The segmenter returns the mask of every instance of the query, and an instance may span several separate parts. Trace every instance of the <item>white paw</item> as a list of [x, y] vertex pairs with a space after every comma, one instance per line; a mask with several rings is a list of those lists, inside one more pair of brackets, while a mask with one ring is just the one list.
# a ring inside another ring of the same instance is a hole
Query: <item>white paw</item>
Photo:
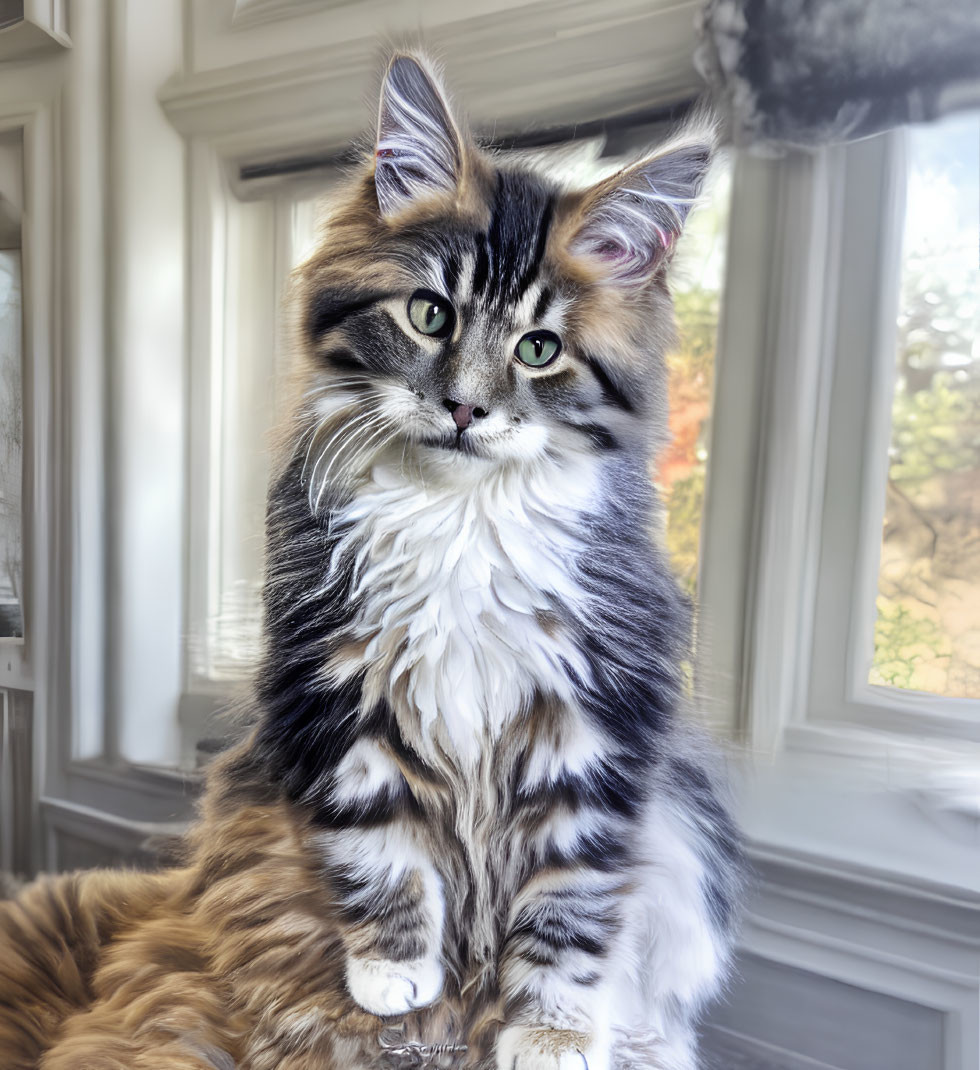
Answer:
[[346, 974], [348, 990], [355, 1002], [366, 1011], [383, 1017], [404, 1014], [415, 1008], [423, 1007], [433, 1002], [441, 991], [443, 983], [443, 970], [441, 964], [432, 958], [400, 962], [349, 957], [347, 961]]
[[511, 1026], [502, 1031], [497, 1042], [497, 1070], [609, 1070], [610, 1061], [608, 1045], [598, 1043], [592, 1034], [570, 1029], [563, 1029], [544, 1026]]

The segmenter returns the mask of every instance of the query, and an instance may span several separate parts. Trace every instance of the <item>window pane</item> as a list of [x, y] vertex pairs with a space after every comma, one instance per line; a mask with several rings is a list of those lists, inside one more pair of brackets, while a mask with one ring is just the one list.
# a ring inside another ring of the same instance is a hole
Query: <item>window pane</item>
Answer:
[[690, 216], [673, 269], [672, 288], [676, 304], [679, 344], [668, 358], [671, 443], [659, 459], [656, 479], [667, 508], [667, 542], [675, 572], [692, 597], [696, 593], [701, 519], [705, 485], [719, 311], [726, 259], [726, 238], [731, 186], [731, 169], [724, 156], [713, 165], [703, 202]]
[[909, 131], [910, 160], [897, 342], [897, 363], [873, 661], [869, 682], [959, 698], [980, 696], [980, 265], [978, 261], [980, 230], [980, 116], [973, 113]]
[[18, 251], [0, 250], [0, 637], [23, 637], [23, 622], [21, 602], [22, 550], [21, 486], [22, 482], [22, 426], [21, 288], [20, 255]]
[[199, 678], [227, 683], [249, 676], [261, 653], [261, 594], [264, 553], [264, 517], [271, 458], [271, 439], [278, 403], [277, 387], [289, 362], [281, 351], [287, 342], [285, 328], [279, 320], [287, 274], [310, 253], [315, 236], [315, 199], [299, 197], [273, 205], [260, 201], [239, 203], [228, 227], [226, 349], [218, 386], [221, 445], [215, 486], [220, 488], [220, 504], [213, 519], [212, 536], [216, 547], [209, 582], [209, 606], [204, 641], [193, 644], [194, 667]]

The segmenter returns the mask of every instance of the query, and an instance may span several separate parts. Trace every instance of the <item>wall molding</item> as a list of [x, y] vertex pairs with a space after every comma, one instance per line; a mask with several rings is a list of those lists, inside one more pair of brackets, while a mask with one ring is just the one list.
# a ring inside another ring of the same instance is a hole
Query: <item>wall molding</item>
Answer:
[[67, 31], [68, 20], [64, 0], [26, 0], [22, 3], [20, 15], [10, 19], [0, 29], [0, 63], [25, 59], [35, 59], [40, 55], [55, 53], [71, 47], [72, 43]]
[[271, 22], [317, 13], [355, 2], [352, 0], [235, 0], [231, 20], [233, 29], [242, 29]]
[[798, 902], [827, 907], [857, 917], [875, 919], [887, 916], [889, 924], [915, 932], [929, 933], [960, 941], [980, 951], [980, 895], [938, 881], [928, 881], [912, 877], [897, 878], [893, 873], [875, 867], [750, 841], [747, 850], [757, 885], [777, 890], [782, 897]]
[[713, 1023], [709, 1023], [702, 1029], [702, 1048], [715, 1057], [714, 1065], [720, 1067], [727, 1066], [721, 1059], [737, 1054], [740, 1067], [755, 1070], [841, 1070], [828, 1063], [807, 1057]]
[[48, 831], [45, 868], [50, 871], [59, 871], [65, 868], [62, 850], [64, 843], [63, 838], [68, 837], [82, 845], [93, 844], [119, 863], [139, 862], [152, 865], [156, 855], [154, 844], [160, 845], [182, 835], [186, 829], [186, 824], [181, 822], [142, 822], [61, 798], [43, 797], [39, 801]]
[[[943, 1070], [956, 1070], [980, 1064], [980, 894], [945, 885], [942, 881], [898, 876], [873, 867], [752, 842], [747, 847], [755, 875], [740, 943], [743, 953], [938, 1011], [943, 1015]], [[779, 1007], [770, 1007], [768, 1012], [779, 1016]]]
[[[477, 128], [525, 129], [529, 124], [547, 126], [607, 118], [692, 96], [703, 88], [688, 49], [678, 48], [678, 40], [693, 40], [693, 20], [697, 4], [688, 0], [659, 12], [636, 0], [597, 5], [578, 0], [543, 0], [500, 13], [464, 18], [426, 29], [426, 48], [444, 59], [448, 81], [464, 102]], [[372, 123], [371, 99], [383, 51], [376, 32], [354, 39], [173, 78], [160, 90], [160, 102], [176, 128], [187, 137], [207, 137], [223, 155], [241, 160], [271, 159], [311, 150], [343, 150]], [[535, 101], [529, 116], [528, 99]]]

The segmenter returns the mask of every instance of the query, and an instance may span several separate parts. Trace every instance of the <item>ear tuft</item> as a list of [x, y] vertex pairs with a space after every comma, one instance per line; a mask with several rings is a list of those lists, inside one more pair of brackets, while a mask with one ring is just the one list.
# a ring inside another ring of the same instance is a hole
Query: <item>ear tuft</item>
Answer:
[[651, 156], [620, 172], [595, 187], [586, 201], [583, 222], [572, 241], [571, 251], [600, 263], [604, 273], [611, 281], [628, 286], [643, 286], [664, 265], [682, 231], [687, 215], [696, 202], [710, 162], [715, 141], [714, 126], [700, 118]]
[[386, 72], [380, 102], [375, 168], [375, 181], [380, 212], [386, 218], [393, 216], [415, 201], [454, 190], [459, 183], [462, 169], [462, 142], [444, 93], [435, 75], [424, 63], [414, 56], [399, 54], [392, 58]]

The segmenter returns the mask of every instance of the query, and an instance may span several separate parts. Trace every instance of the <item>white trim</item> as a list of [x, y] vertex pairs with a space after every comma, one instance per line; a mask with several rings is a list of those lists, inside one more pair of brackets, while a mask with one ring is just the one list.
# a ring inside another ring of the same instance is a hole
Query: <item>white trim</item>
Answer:
[[109, 49], [109, 18], [102, 2], [75, 12], [73, 29], [77, 43], [62, 71], [62, 106], [58, 119], [58, 135], [64, 147], [57, 174], [61, 175], [59, 234], [63, 257], [57, 265], [63, 353], [60, 381], [55, 384], [66, 434], [57, 454], [62, 471], [55, 495], [68, 506], [69, 515], [56, 515], [63, 526], [65, 583], [50, 611], [71, 629], [71, 647], [67, 665], [52, 666], [52, 670], [67, 673], [59, 708], [48, 727], [60, 769], [71, 760], [101, 756], [113, 735], [109, 693], [112, 670], [109, 662], [111, 611], [107, 604], [108, 522], [111, 487], [106, 468], [108, 406], [106, 397], [108, 354], [111, 338], [106, 298], [111, 255], [109, 192], [105, 167], [109, 138], [109, 111], [103, 80]]
[[[31, 826], [40, 828], [36, 797], [47, 752], [44, 724], [46, 712], [56, 709], [63, 693], [53, 673], [55, 657], [71, 639], [63, 613], [56, 612], [61, 588], [59, 542], [55, 519], [59, 516], [57, 446], [52, 440], [58, 397], [55, 389], [61, 366], [60, 338], [61, 310], [57, 301], [60, 263], [54, 178], [58, 169], [57, 106], [48, 78], [31, 78], [25, 88], [36, 96], [28, 103], [8, 91], [0, 74], [0, 97], [8, 101], [0, 107], [0, 129], [23, 131], [24, 210], [21, 237], [22, 265], [24, 381], [23, 462], [24, 478], [22, 504], [24, 521], [23, 572], [25, 642], [5, 645], [0, 670], [0, 686], [33, 692], [34, 758]], [[33, 836], [34, 865], [39, 861], [39, 836]]]
[[233, 28], [240, 29], [314, 13], [320, 12], [354, 2], [354, 0], [235, 0], [231, 20]]
[[[221, 402], [220, 363], [224, 353], [224, 272], [228, 203], [220, 160], [210, 144], [200, 137], [189, 143], [188, 166], [190, 260], [188, 274], [188, 432], [186, 522], [188, 532], [186, 557], [187, 597], [185, 601], [184, 633], [190, 643], [197, 643], [218, 600], [217, 577], [213, 564], [217, 551], [221, 501], [217, 483], [221, 473], [215, 466], [220, 457]], [[184, 690], [205, 690], [207, 674], [194, 672], [195, 654], [190, 651], [186, 663]]]
[[725, 1027], [710, 1022], [701, 1029], [702, 1048], [711, 1051], [710, 1036], [715, 1035], [728, 1039], [731, 1047], [739, 1052], [741, 1066], [750, 1067], [755, 1064], [764, 1066], [768, 1070], [773, 1070], [777, 1067], [781, 1070], [840, 1070], [840, 1068], [799, 1054]]
[[826, 417], [829, 376], [824, 328], [832, 294], [829, 284], [840, 234], [841, 160], [839, 151], [832, 150], [810, 155], [796, 154], [781, 161], [775, 227], [776, 243], [767, 280], [770, 294], [769, 316], [763, 365], [761, 426], [764, 430], [758, 461], [758, 494], [745, 620], [744, 736], [758, 750], [778, 747], [783, 726], [801, 714], [809, 661], [809, 619], [815, 585], [814, 550], [823, 499], [820, 460], [826, 436]]
[[42, 797], [40, 804], [46, 825], [49, 831], [44, 867], [51, 872], [64, 869], [59, 853], [59, 836], [66, 835], [83, 842], [93, 842], [108, 849], [123, 859], [130, 860], [148, 854], [152, 840], [180, 836], [186, 829], [185, 823], [151, 823], [130, 819], [100, 808], [94, 808], [60, 798]]
[[[703, 88], [692, 61], [696, 3], [690, 0], [656, 9], [646, 0], [624, 0], [598, 5], [579, 0], [539, 0], [496, 12], [427, 23], [426, 47], [444, 59], [449, 81], [467, 104], [478, 128], [526, 126], [532, 98], [534, 123], [548, 125], [602, 119], [690, 96]], [[269, 159], [316, 149], [344, 150], [370, 126], [372, 117], [365, 104], [376, 82], [381, 45], [377, 25], [364, 20], [359, 35], [310, 49], [177, 76], [163, 87], [159, 98], [172, 122], [186, 137], [208, 136], [230, 160]]]
[[958, 1070], [980, 1064], [980, 894], [929, 886], [929, 882], [899, 880], [863, 867], [807, 858], [798, 853], [750, 847], [750, 855], [761, 875], [740, 943], [743, 950], [760, 957], [943, 1012], [944, 1070]]
[[105, 752], [111, 760], [176, 762], [179, 755], [177, 713], [183, 674], [184, 527], [186, 412], [186, 224], [184, 142], [165, 119], [155, 98], [158, 86], [180, 60], [179, 0], [157, 0], [152, 4], [107, 4], [109, 38], [105, 62], [89, 80], [97, 84], [108, 72], [108, 135], [102, 187], [109, 186], [107, 361], [108, 383], [106, 468], [108, 472], [107, 546], [107, 706], [111, 714]]
[[64, 0], [24, 0], [22, 16], [15, 22], [0, 29], [0, 62], [36, 59], [40, 55], [55, 53], [71, 47], [72, 43], [67, 33], [67, 20]]
[[858, 143], [846, 149], [844, 244], [831, 266], [838, 279], [838, 311], [827, 364], [833, 366], [833, 392], [828, 415], [833, 424], [826, 451], [826, 490], [819, 549], [819, 588], [814, 611], [813, 656], [806, 710], [812, 722], [849, 722], [886, 732], [907, 732], [980, 741], [980, 701], [944, 697], [870, 685], [866, 679], [872, 656], [892, 404], [894, 391], [896, 322], [900, 289], [906, 167], [902, 131]]
[[852, 939], [834, 937], [794, 924], [788, 924], [753, 915], [747, 919], [742, 944], [743, 949], [754, 955], [862, 988], [940, 1010], [943, 1014], [943, 1070], [958, 1070], [977, 1065], [980, 1058], [980, 1032], [977, 1013], [978, 991], [976, 981], [964, 972], [943, 970], [908, 955], [891, 954], [886, 951], [859, 947]]
[[764, 351], [773, 246], [776, 240], [773, 204], [780, 172], [777, 164], [732, 149], [733, 166], [728, 234], [726, 244], [728, 267], [737, 263], [738, 270], [727, 269], [721, 298], [705, 492], [699, 553], [696, 688], [705, 719], [723, 736], [732, 736], [745, 719], [745, 705], [742, 695], [745, 603], [748, 590], [747, 569], [739, 566], [751, 559], [754, 518], [753, 490], [758, 462], [763, 365], [758, 355]]
[[968, 947], [980, 949], [980, 893], [949, 885], [940, 880], [909, 876], [898, 877], [894, 872], [869, 865], [757, 842], [749, 841], [745, 849], [753, 870], [753, 886], [778, 888], [782, 897], [878, 922], [887, 916], [889, 925], [962, 942]]

